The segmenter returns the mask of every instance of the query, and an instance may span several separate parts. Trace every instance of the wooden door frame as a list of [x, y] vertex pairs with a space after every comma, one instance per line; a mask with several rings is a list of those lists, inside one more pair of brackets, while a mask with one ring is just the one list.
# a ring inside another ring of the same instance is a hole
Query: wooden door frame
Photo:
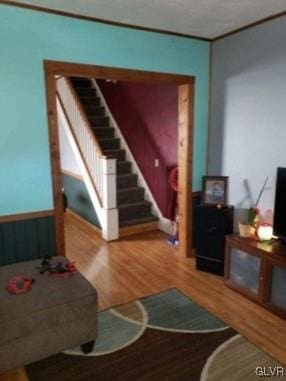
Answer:
[[154, 83], [173, 84], [178, 87], [178, 156], [179, 178], [178, 203], [179, 209], [179, 255], [186, 257], [193, 256], [192, 243], [192, 199], [193, 145], [194, 106], [195, 84], [195, 78], [192, 76], [167, 73], [153, 72], [122, 68], [118, 68], [56, 61], [44, 60], [44, 69], [45, 75], [47, 107], [49, 130], [51, 165], [55, 213], [56, 236], [57, 250], [57, 255], [64, 255], [65, 251], [64, 228], [62, 195], [61, 192], [62, 186], [60, 164], [60, 157], [57, 114], [56, 99], [56, 90], [55, 75], [61, 76], [90, 77], [104, 79], [112, 79], [120, 81]]

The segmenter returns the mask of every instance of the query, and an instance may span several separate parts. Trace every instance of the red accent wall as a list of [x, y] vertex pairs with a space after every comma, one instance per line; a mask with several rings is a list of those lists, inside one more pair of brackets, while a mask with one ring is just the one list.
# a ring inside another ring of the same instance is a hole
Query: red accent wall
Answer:
[[[172, 192], [168, 183], [168, 174], [171, 168], [177, 165], [178, 109], [178, 102], [177, 87], [173, 85], [157, 84], [140, 84], [125, 82], [115, 82], [97, 81], [103, 93], [112, 113], [118, 124], [146, 180], [164, 216], [170, 217], [169, 212], [170, 203], [172, 198]], [[159, 167], [155, 167], [155, 159], [159, 159]]]

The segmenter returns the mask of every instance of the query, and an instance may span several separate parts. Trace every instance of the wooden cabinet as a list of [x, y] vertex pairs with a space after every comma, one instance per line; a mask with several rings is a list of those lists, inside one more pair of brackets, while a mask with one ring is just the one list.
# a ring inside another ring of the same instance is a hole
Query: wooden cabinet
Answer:
[[243, 238], [235, 235], [231, 235], [226, 238], [225, 260], [225, 282], [228, 286], [273, 312], [286, 320], [286, 246], [275, 242], [271, 244], [258, 242], [252, 239]]

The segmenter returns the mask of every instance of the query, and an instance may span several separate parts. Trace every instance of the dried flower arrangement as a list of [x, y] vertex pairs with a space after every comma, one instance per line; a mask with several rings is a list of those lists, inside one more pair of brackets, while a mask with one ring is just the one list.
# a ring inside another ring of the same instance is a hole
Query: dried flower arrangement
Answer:
[[258, 218], [260, 211], [258, 208], [258, 205], [262, 195], [265, 190], [270, 188], [268, 188], [266, 187], [269, 177], [266, 177], [262, 187], [259, 192], [256, 200], [254, 206], [249, 208], [248, 211], [248, 224], [254, 227], [257, 225], [258, 219]]

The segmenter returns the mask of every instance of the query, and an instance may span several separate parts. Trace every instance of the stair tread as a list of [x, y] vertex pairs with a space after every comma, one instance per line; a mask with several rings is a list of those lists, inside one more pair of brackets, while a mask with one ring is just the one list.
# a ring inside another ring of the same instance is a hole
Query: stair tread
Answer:
[[89, 115], [90, 119], [109, 119], [109, 117], [105, 115], [90, 115], [90, 117]]
[[153, 204], [147, 200], [140, 200], [142, 201], [137, 201], [125, 203], [118, 205], [118, 209], [122, 209], [126, 208], [135, 207], [140, 205], [144, 205], [148, 206]]
[[125, 177], [127, 178], [128, 177], [135, 177], [136, 176], [137, 178], [137, 174], [131, 173], [121, 173], [123, 174], [120, 173], [116, 175], [118, 176], [116, 177], [122, 177], [120, 178]]
[[[89, 87], [87, 86], [78, 85], [78, 84], [73, 82], [73, 83], [77, 90], [86, 90], [90, 89], [95, 90], [91, 85], [89, 82], [90, 86]], [[86, 84], [88, 84], [87, 81]]]
[[77, 78], [70, 78], [72, 83], [73, 83], [73, 86], [77, 88], [90, 88], [91, 86], [91, 81], [89, 79]]
[[120, 173], [120, 171], [117, 175], [116, 182], [117, 180], [117, 188], [124, 189], [129, 187], [133, 187], [137, 186], [138, 177], [136, 174], [130, 173]]
[[116, 137], [98, 137], [98, 141], [101, 146], [103, 150], [112, 150], [112, 149], [116, 150], [116, 149], [120, 150], [120, 139]]
[[117, 171], [117, 175], [122, 174], [131, 174], [132, 172], [132, 163], [130, 161], [126, 160], [117, 160], [116, 165]]
[[110, 129], [114, 130], [114, 127], [106, 126], [97, 126], [92, 128], [94, 129], [92, 130], [103, 130]]
[[92, 98], [100, 100], [100, 98], [94, 94], [86, 95], [86, 94], [84, 95], [82, 94], [79, 96], [81, 100], [85, 100], [86, 98], [90, 100]]
[[144, 224], [145, 223], [158, 221], [158, 218], [155, 216], [151, 214], [149, 214], [136, 218], [135, 218], [128, 220], [120, 221], [119, 224], [120, 227], [136, 225]]
[[103, 154], [107, 156], [107, 157], [114, 158], [114, 159], [123, 161], [125, 160], [125, 156], [126, 152], [124, 149], [116, 148], [118, 149], [108, 149], [104, 148], [103, 150]]
[[[98, 138], [99, 141], [103, 141], [105, 142], [112, 141], [117, 140], [115, 141], [120, 141], [120, 139], [115, 137], [106, 137], [108, 138], [104, 137], [102, 137]], [[122, 150], [118, 148], [119, 149], [109, 149], [112, 150]], [[107, 150], [109, 150], [108, 148]]]
[[119, 160], [118, 159], [117, 164], [121, 165], [120, 164], [122, 165], [128, 163], [132, 163], [130, 161], [126, 160]]
[[[128, 211], [133, 214], [134, 217], [138, 211], [138, 206], [141, 210], [142, 208], [146, 209], [146, 206], [149, 210], [150, 206], [151, 205], [147, 204], [141, 202], [144, 201], [145, 189], [141, 187], [134, 185], [128, 185], [127, 183], [127, 186], [122, 188], [117, 189], [117, 203], [118, 207], [122, 205], [124, 206], [128, 203], [127, 208], [119, 208], [120, 212], [122, 212]], [[120, 219], [122, 219], [123, 218], [122, 213], [120, 213]]]
[[100, 110], [104, 110], [106, 109], [102, 106], [98, 105], [87, 105], [86, 104], [85, 109], [89, 110], [91, 109]]
[[144, 188], [142, 187], [136, 186], [134, 187], [129, 187], [117, 189], [117, 190], [118, 193], [123, 192], [121, 193], [125, 192], [129, 192], [137, 190], [144, 190]]
[[114, 128], [110, 127], [101, 127], [97, 128], [97, 127], [92, 128], [92, 129], [94, 133], [98, 140], [99, 139], [109, 137], [109, 138], [113, 138], [114, 136]]
[[90, 112], [93, 116], [95, 112], [98, 115], [99, 110], [101, 112], [100, 116], [105, 116], [105, 111], [104, 107], [96, 105], [90, 104], [92, 105], [88, 104], [90, 105], [84, 105], [85, 112], [89, 114]]
[[[91, 126], [93, 131], [95, 132], [93, 133], [99, 132], [97, 133], [103, 132], [107, 132], [107, 133], [112, 131], [114, 134], [114, 128], [106, 126], [97, 126], [95, 127]], [[105, 137], [101, 137], [99, 138], [103, 138]]]
[[97, 125], [95, 126], [91, 126], [93, 130], [95, 130], [99, 128], [102, 129], [104, 128], [105, 129], [111, 128], [114, 129], [113, 127], [101, 125]]
[[97, 105], [86, 105], [88, 106], [84, 106], [85, 110], [92, 111], [104, 110], [105, 112], [105, 108], [103, 106]]
[[[115, 153], [121, 151], [126, 151], [123, 149], [117, 148], [119, 149], [104, 149], [103, 152], [106, 153]], [[120, 160], [123, 161], [125, 160]]]
[[74, 86], [76, 92], [80, 98], [83, 97], [88, 96], [93, 97], [97, 97], [97, 95], [95, 91], [92, 87], [80, 87]]

